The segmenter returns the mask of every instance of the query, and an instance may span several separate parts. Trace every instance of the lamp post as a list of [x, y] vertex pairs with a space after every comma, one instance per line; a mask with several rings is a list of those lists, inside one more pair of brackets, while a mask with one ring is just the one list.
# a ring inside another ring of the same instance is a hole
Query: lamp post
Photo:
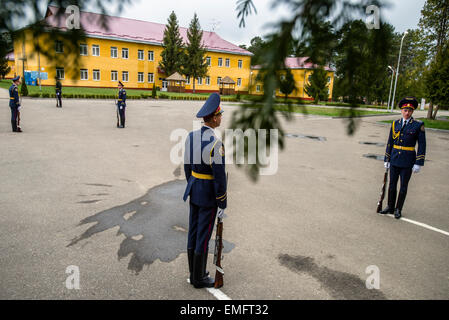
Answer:
[[394, 77], [395, 73], [394, 67], [393, 69], [391, 66], [388, 66], [388, 70], [389, 68], [392, 72], [390, 87], [389, 96], [388, 98], [387, 111], [390, 109], [390, 104], [391, 94], [393, 82]]
[[403, 41], [408, 32], [406, 31], [405, 31], [403, 36], [401, 40], [400, 49], [399, 54], [397, 67], [396, 71], [395, 84], [393, 93], [392, 104], [392, 108], [391, 112], [393, 112], [394, 105], [395, 95], [397, 84], [399, 69], [401, 53], [402, 49]]

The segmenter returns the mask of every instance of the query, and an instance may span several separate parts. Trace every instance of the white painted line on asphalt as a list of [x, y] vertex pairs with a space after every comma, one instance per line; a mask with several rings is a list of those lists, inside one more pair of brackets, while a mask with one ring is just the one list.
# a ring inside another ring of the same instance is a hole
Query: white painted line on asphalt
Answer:
[[[208, 292], [212, 294], [217, 300], [233, 300], [221, 291], [221, 290], [213, 288], [205, 288]], [[187, 282], [190, 283], [190, 279], [187, 279]]]
[[[449, 232], [436, 228], [426, 224], [409, 219], [401, 217], [399, 220], [400, 220], [411, 223], [433, 231], [438, 232], [447, 236], [449, 236]], [[392, 215], [387, 215], [391, 218], [394, 218], [394, 216]]]

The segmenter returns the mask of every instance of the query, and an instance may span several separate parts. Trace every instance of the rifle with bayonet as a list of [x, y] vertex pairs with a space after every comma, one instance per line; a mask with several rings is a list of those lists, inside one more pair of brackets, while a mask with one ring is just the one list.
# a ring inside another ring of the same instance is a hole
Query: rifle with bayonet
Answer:
[[382, 210], [382, 205], [385, 195], [386, 186], [388, 174], [388, 168], [385, 170], [383, 183], [381, 193], [380, 198], [377, 204], [377, 211], [375, 212], [380, 213]]
[[218, 218], [217, 220], [216, 237], [215, 242], [214, 263], [216, 266], [216, 270], [214, 287], [219, 288], [223, 286], [223, 279], [224, 271], [222, 268], [221, 264], [222, 256], [223, 244], [222, 239], [223, 227], [223, 223], [222, 218]]

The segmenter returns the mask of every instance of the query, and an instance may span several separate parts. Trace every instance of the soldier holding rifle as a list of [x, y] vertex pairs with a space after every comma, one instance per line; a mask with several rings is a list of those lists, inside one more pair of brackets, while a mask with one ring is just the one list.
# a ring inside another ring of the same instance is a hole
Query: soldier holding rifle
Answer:
[[184, 167], [187, 182], [187, 186], [183, 198], [185, 202], [190, 195], [190, 208], [187, 250], [190, 275], [190, 283], [196, 288], [213, 287], [215, 280], [209, 277], [206, 271], [209, 243], [212, 233], [216, 216], [222, 219], [227, 203], [226, 178], [224, 148], [222, 142], [215, 136], [214, 129], [220, 126], [223, 111], [220, 106], [220, 96], [213, 92], [196, 116], [204, 119], [204, 124], [201, 129], [190, 133], [186, 140]]
[[20, 127], [20, 111], [21, 107], [19, 94], [18, 91], [18, 86], [20, 83], [20, 76], [17, 76], [12, 79], [13, 83], [9, 89], [9, 95], [10, 97], [9, 104], [11, 111], [11, 119], [12, 131], [15, 132], [22, 132], [21, 128]]

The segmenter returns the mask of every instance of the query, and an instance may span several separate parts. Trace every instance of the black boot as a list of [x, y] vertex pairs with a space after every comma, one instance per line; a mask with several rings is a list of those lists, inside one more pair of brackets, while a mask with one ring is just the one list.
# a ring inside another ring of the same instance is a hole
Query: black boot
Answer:
[[193, 264], [193, 284], [195, 288], [205, 288], [205, 287], [209, 288], [214, 286], [214, 279], [211, 278], [205, 275], [204, 270], [204, 268], [207, 262], [204, 262], [204, 259], [207, 259], [207, 256], [203, 253], [194, 253]]
[[12, 130], [13, 132], [17, 132], [17, 122], [15, 120], [11, 120]]
[[393, 214], [394, 212], [395, 205], [396, 199], [396, 189], [393, 189], [389, 188], [388, 193], [388, 203], [386, 208], [379, 213], [382, 214]]
[[187, 249], [188, 263], [189, 267], [190, 279], [190, 284], [194, 285], [193, 284], [193, 265], [194, 253], [194, 249]]
[[398, 200], [397, 202], [396, 209], [394, 215], [394, 216], [396, 219], [400, 219], [401, 217], [401, 213], [403, 205], [405, 201], [406, 195], [407, 194], [403, 192], [399, 192]]

